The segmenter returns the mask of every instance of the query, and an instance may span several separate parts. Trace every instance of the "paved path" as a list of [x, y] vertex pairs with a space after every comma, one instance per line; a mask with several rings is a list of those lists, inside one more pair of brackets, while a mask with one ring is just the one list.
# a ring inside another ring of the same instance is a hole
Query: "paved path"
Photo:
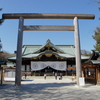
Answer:
[[66, 78], [61, 79], [63, 80], [58, 80], [52, 79], [54, 78], [44, 80], [43, 78], [38, 79], [34, 78], [36, 79], [29, 79], [22, 81], [22, 86], [19, 87], [15, 87], [14, 84], [10, 85], [0, 86], [0, 100], [100, 100], [100, 86], [90, 85], [92, 84], [86, 84], [86, 86], [84, 87], [77, 87], [75, 81], [71, 81], [73, 80]]

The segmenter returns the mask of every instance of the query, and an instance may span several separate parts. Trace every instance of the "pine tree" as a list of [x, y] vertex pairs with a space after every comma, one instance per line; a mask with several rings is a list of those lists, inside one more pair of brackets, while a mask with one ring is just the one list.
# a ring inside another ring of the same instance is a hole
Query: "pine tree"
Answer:
[[[0, 19], [0, 25], [5, 21], [2, 19]], [[0, 8], [0, 11], [2, 11], [2, 8]]]
[[[95, 31], [94, 32], [94, 36], [92, 36], [93, 38], [96, 42], [96, 44], [94, 46], [95, 50], [100, 52], [100, 27], [97, 27]], [[94, 4], [98, 4], [100, 6], [100, 1], [100, 0], [91, 0]], [[100, 7], [99, 7], [98, 8], [100, 12]], [[100, 21], [100, 16], [99, 19]]]
[[100, 52], [100, 28], [97, 27], [95, 31], [94, 30], [94, 34], [93, 39], [95, 39], [96, 43], [94, 46], [95, 50]]
[[2, 48], [1, 38], [0, 39], [0, 52]]

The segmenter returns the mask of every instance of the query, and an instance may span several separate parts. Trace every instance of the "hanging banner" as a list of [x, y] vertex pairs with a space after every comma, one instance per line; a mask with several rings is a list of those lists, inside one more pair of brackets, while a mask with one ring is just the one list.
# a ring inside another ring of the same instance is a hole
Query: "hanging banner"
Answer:
[[51, 61], [43, 62], [41, 61], [37, 62], [39, 61], [36, 62], [32, 61], [31, 64], [31, 69], [32, 71], [36, 71], [41, 70], [49, 66], [50, 67], [56, 70], [63, 71], [67, 70], [66, 69], [66, 61], [53, 61], [55, 62]]

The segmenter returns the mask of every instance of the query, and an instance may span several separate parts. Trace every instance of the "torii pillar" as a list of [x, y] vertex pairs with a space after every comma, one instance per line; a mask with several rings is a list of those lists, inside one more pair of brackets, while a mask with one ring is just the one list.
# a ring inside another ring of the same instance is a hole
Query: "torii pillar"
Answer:
[[79, 31], [78, 18], [76, 16], [74, 19], [74, 33], [75, 47], [76, 61], [76, 73], [77, 85], [80, 86], [79, 81], [79, 77], [82, 77], [82, 73], [81, 62], [81, 54], [80, 41]]
[[17, 65], [16, 69], [15, 82], [15, 86], [20, 86], [21, 84], [21, 75], [22, 77], [21, 72], [22, 58], [22, 49], [23, 35], [23, 25], [24, 21], [23, 17], [21, 17], [19, 18], [19, 22], [18, 35], [17, 45], [17, 49], [16, 62], [16, 67]]

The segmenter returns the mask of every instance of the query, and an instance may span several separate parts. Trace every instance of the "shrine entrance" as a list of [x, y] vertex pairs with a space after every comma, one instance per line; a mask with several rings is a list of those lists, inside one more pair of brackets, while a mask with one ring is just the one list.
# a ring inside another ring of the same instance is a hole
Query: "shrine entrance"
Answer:
[[31, 67], [32, 75], [37, 76], [44, 76], [42, 75], [47, 74], [49, 76], [55, 76], [52, 74], [57, 73], [57, 75], [60, 75], [60, 73], [64, 73], [62, 74], [64, 75], [66, 71], [66, 68], [67, 64], [66, 66], [66, 61], [31, 61]]
[[[13, 14], [4, 14], [2, 15], [2, 19], [19, 19], [19, 24], [18, 35], [17, 50], [16, 66], [16, 73], [15, 86], [20, 86], [21, 84], [21, 73], [22, 57], [22, 45], [23, 35], [23, 31], [74, 31], [75, 46], [76, 54], [76, 73], [77, 81], [77, 85], [80, 86], [79, 81], [79, 77], [82, 77], [81, 62], [80, 44], [79, 30], [79, 26], [78, 21], [80, 19], [94, 19], [95, 16], [91, 14], [51, 14], [35, 13], [27, 14], [29, 13], [21, 14], [18, 13], [18, 14], [13, 13], [15, 14], [11, 13]], [[74, 25], [72, 26], [43, 26], [39, 25], [33, 26], [25, 26], [24, 23], [24, 19], [74, 19]]]

